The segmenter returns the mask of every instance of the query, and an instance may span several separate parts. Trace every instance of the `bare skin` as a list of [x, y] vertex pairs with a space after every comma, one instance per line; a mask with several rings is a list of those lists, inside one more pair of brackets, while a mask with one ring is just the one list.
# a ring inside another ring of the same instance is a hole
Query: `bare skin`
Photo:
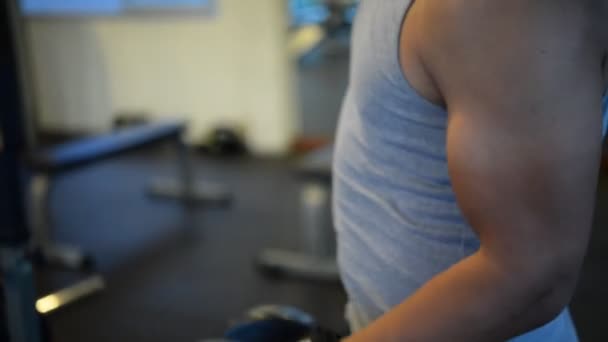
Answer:
[[480, 238], [480, 250], [434, 278], [408, 299], [347, 341], [504, 341], [550, 322], [567, 306], [573, 293], [589, 239], [601, 150], [601, 100], [607, 81], [604, 65], [607, 38], [599, 34], [608, 14], [603, 1], [527, 0], [423, 0], [413, 5], [403, 26], [400, 58], [404, 74], [420, 94], [448, 110], [447, 149], [450, 177], [462, 212]]

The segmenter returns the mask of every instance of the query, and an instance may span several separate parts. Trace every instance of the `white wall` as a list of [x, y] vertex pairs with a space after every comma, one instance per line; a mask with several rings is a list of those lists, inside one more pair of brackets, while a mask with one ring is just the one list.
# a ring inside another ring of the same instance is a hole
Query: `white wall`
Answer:
[[290, 61], [287, 49], [287, 15], [284, 0], [217, 0], [217, 14], [209, 17], [198, 15], [169, 15], [81, 18], [28, 18], [27, 25], [35, 84], [36, 105], [42, 128], [98, 132], [108, 129], [115, 113], [125, 111], [147, 111], [159, 118], [182, 118], [188, 120], [190, 139], [198, 139], [217, 123], [229, 122], [244, 127], [249, 144], [256, 153], [273, 154], [284, 152], [297, 130], [293, 78], [295, 67]]

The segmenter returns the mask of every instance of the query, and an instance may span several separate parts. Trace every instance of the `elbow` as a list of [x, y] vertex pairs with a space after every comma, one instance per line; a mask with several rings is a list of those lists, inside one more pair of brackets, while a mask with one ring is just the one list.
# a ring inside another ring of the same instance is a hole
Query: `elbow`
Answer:
[[545, 325], [558, 317], [569, 304], [576, 288], [581, 261], [580, 254], [573, 255], [569, 253], [548, 253], [546, 249], [542, 256], [532, 253], [525, 253], [526, 257], [516, 258], [512, 256], [508, 258], [492, 258], [494, 265], [501, 269], [503, 282], [511, 295], [507, 295], [508, 301], [512, 306], [512, 313], [517, 316], [525, 316], [527, 331]]
[[572, 267], [572, 263], [562, 263], [553, 259], [550, 263], [531, 268], [525, 271], [527, 281], [523, 282], [523, 291], [527, 308], [526, 312], [532, 312], [530, 324], [535, 327], [540, 327], [552, 321], [560, 315], [569, 304], [574, 293], [578, 278], [578, 267]]
[[533, 322], [529, 322], [535, 327], [540, 327], [551, 322], [561, 314], [569, 304], [573, 294], [573, 288], [567, 286], [556, 285], [547, 288], [546, 296], [539, 299], [538, 303], [533, 303], [531, 309], [536, 314], [532, 316]]

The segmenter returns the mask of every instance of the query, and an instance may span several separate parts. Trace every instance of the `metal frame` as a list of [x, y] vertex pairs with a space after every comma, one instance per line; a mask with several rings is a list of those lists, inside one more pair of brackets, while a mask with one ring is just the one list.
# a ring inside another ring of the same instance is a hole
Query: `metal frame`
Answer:
[[24, 256], [22, 248], [2, 248], [0, 251], [0, 256], [3, 278], [2, 282], [6, 304], [7, 321], [9, 337], [11, 341], [20, 342], [38, 342], [42, 341], [41, 324], [32, 304], [35, 300], [36, 292], [34, 286], [34, 278], [32, 266], [28, 259]]
[[41, 314], [46, 314], [71, 304], [79, 300], [92, 295], [105, 289], [105, 280], [100, 274], [94, 274], [73, 284], [37, 299], [35, 305], [37, 312]]
[[53, 241], [50, 236], [52, 221], [50, 210], [51, 180], [49, 175], [45, 174], [36, 174], [31, 177], [30, 184], [30, 201], [29, 206], [30, 212], [31, 240], [31, 244], [30, 249], [35, 253], [39, 254], [43, 261], [53, 265], [61, 266], [71, 270], [78, 270], [83, 269], [91, 258], [76, 247], [59, 244]]
[[265, 249], [257, 256], [257, 264], [261, 269], [271, 273], [283, 274], [294, 277], [326, 281], [339, 281], [339, 271], [335, 255], [335, 247], [330, 211], [330, 196], [329, 185], [316, 182], [308, 182], [302, 186], [300, 221], [304, 232], [303, 240], [305, 244], [303, 251], [294, 251], [279, 249]]
[[164, 199], [177, 200], [185, 203], [186, 205], [199, 203], [204, 204], [229, 205], [232, 200], [232, 194], [220, 184], [206, 182], [194, 181], [193, 170], [191, 160], [189, 156], [188, 148], [182, 138], [178, 138], [176, 143], [179, 179], [162, 179], [154, 181], [149, 187], [147, 192], [150, 196]]
[[[42, 314], [46, 314], [103, 290], [106, 282], [100, 274], [93, 274], [69, 286], [35, 300], [34, 278], [31, 264], [28, 258], [27, 252], [34, 252], [40, 256], [42, 261], [79, 271], [90, 264], [91, 258], [75, 247], [58, 244], [51, 239], [50, 228], [52, 222], [50, 212], [50, 197], [52, 189], [52, 173], [37, 173], [32, 175], [28, 187], [29, 194], [27, 202], [29, 222], [23, 222], [24, 229], [29, 226], [31, 239], [29, 245], [10, 249], [0, 249], [0, 260], [4, 278], [3, 282], [12, 337], [14, 341], [35, 342], [41, 341], [40, 326], [35, 310]], [[35, 104], [32, 100], [31, 79], [27, 65], [29, 51], [25, 43], [27, 38], [23, 31], [22, 20], [16, 0], [11, 0], [4, 4], [7, 18], [7, 26], [12, 36], [8, 42], [10, 53], [14, 53], [16, 74], [19, 84], [13, 87], [16, 91], [20, 101], [17, 108], [8, 108], [18, 111], [20, 115], [12, 117], [11, 128], [4, 131], [4, 138], [30, 151], [36, 149], [35, 132], [36, 124], [34, 116]], [[174, 181], [173, 185], [162, 185], [157, 193], [181, 199], [190, 213], [191, 202], [200, 200], [225, 203], [229, 197], [226, 192], [219, 188], [206, 186], [200, 191], [193, 186], [189, 160], [186, 147], [179, 136], [177, 138], [181, 184]], [[14, 153], [21, 152], [15, 149]]]
[[[84, 269], [92, 263], [92, 258], [84, 253], [76, 247], [56, 243], [51, 238], [50, 228], [52, 224], [50, 208], [50, 198], [52, 186], [50, 175], [40, 173], [32, 176], [30, 182], [30, 200], [29, 207], [30, 215], [31, 239], [30, 250], [39, 255], [43, 262], [77, 271]], [[35, 307], [40, 314], [47, 314], [70, 304], [76, 301], [94, 294], [105, 288], [105, 282], [100, 274], [92, 274], [77, 282], [36, 300]]]
[[20, 342], [37, 342], [41, 341], [40, 321], [34, 309], [35, 294], [33, 268], [26, 255], [24, 245], [28, 237], [26, 214], [24, 207], [25, 201], [21, 184], [22, 174], [20, 152], [26, 148], [28, 135], [23, 130], [24, 117], [23, 98], [21, 92], [21, 79], [18, 71], [20, 66], [18, 62], [19, 57], [15, 41], [18, 34], [18, 29], [15, 24], [15, 1], [8, 1], [0, 4], [0, 23], [2, 35], [0, 41], [5, 54], [1, 67], [3, 76], [1, 82], [4, 96], [7, 100], [0, 112], [1, 147], [4, 161], [3, 166], [7, 168], [6, 173], [2, 172], [6, 184], [3, 189], [13, 200], [13, 205], [6, 214], [13, 216], [14, 222], [9, 226], [2, 227], [13, 232], [13, 237], [8, 237], [8, 241], [1, 241], [0, 252], [0, 268], [2, 279], [1, 286], [4, 293], [7, 327], [10, 340]]
[[278, 249], [265, 249], [258, 257], [259, 266], [271, 273], [277, 273], [298, 278], [302, 278], [314, 280], [329, 281], [339, 281], [339, 270], [335, 258], [331, 258], [319, 257], [302, 252], [293, 251]]

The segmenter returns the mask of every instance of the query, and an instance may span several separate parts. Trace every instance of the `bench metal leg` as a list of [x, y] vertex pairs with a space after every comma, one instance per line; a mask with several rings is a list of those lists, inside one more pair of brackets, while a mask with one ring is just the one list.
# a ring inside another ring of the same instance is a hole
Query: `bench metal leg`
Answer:
[[190, 156], [186, 144], [180, 139], [176, 142], [178, 157], [178, 179], [164, 179], [156, 181], [150, 186], [148, 192], [151, 196], [182, 201], [188, 203], [196, 203], [226, 205], [232, 200], [231, 194], [221, 185], [213, 183], [199, 182], [194, 182], [193, 170]]
[[314, 280], [331, 281], [339, 281], [339, 276], [338, 266], [335, 258], [321, 258], [305, 253], [293, 251], [277, 249], [265, 249], [258, 257], [257, 261], [259, 267], [268, 272], [289, 276]]
[[301, 196], [301, 209], [300, 218], [304, 234], [303, 239], [305, 246], [302, 252], [277, 249], [267, 249], [258, 255], [257, 262], [259, 267], [266, 271], [310, 279], [335, 281], [339, 280], [339, 273], [335, 255], [335, 241], [331, 223], [329, 200], [329, 190], [327, 186], [315, 183], [308, 183], [303, 186]]
[[[44, 263], [78, 271], [91, 266], [92, 258], [75, 247], [55, 243], [50, 236], [51, 217], [50, 212], [50, 195], [51, 185], [49, 177], [42, 173], [31, 178], [31, 192], [30, 215], [32, 230], [32, 250], [41, 257]], [[95, 274], [89, 276], [82, 280], [39, 299], [35, 303], [36, 310], [42, 315], [63, 307], [83, 298], [91, 295], [104, 289], [105, 283], [101, 275]]]
[[74, 284], [47, 295], [38, 299], [35, 304], [36, 310], [41, 314], [47, 314], [58, 309], [62, 308], [79, 300], [101, 291], [105, 289], [105, 280], [99, 275], [92, 275]]
[[59, 244], [51, 240], [50, 233], [51, 218], [50, 211], [50, 203], [49, 199], [51, 186], [49, 177], [44, 174], [39, 174], [32, 177], [31, 182], [31, 193], [30, 214], [32, 230], [32, 250], [40, 255], [44, 262], [75, 270], [79, 270], [88, 266], [91, 262], [91, 258], [75, 247]]

